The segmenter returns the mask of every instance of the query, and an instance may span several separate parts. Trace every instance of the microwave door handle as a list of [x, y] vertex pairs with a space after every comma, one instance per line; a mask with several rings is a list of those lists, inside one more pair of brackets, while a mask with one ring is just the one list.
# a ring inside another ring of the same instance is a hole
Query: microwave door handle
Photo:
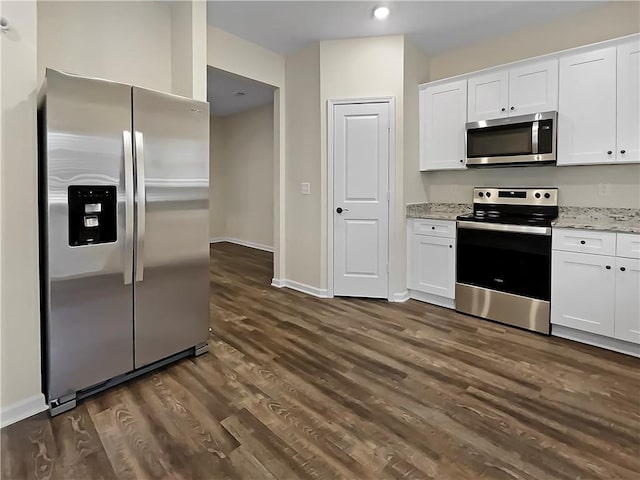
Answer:
[[144, 158], [144, 148], [143, 133], [136, 131], [135, 136], [136, 179], [137, 181], [137, 224], [136, 259], [136, 268], [135, 272], [136, 282], [143, 281], [144, 267], [145, 226], [146, 200], [146, 194], [144, 168], [145, 163]]
[[539, 139], [539, 121], [536, 121], [532, 122], [532, 153], [534, 154], [538, 154], [539, 152], [539, 145], [538, 147], [539, 142], [538, 137]]

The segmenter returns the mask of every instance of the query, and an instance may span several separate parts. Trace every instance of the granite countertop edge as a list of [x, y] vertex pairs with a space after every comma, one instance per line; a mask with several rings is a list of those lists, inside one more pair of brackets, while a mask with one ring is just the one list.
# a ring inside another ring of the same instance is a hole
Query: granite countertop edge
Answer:
[[[640, 209], [622, 208], [578, 207], [560, 207], [559, 217], [551, 223], [553, 228], [564, 228], [614, 232], [619, 233], [633, 233], [640, 234]], [[455, 221], [457, 216], [472, 212], [472, 204], [451, 203], [410, 203], [405, 206], [406, 218], [445, 220]]]

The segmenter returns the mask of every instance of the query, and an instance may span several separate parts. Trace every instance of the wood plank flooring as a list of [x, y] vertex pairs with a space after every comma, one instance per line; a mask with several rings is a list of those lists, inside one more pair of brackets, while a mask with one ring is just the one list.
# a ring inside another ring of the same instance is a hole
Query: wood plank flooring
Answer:
[[271, 288], [272, 255], [229, 244], [212, 246], [210, 353], [183, 361], [83, 401], [75, 410], [51, 419], [43, 413], [1, 431], [2, 479], [165, 479], [339, 479], [636, 479], [640, 477], [640, 360], [560, 339], [532, 334], [413, 301], [400, 304], [358, 299], [318, 299], [289, 290]]

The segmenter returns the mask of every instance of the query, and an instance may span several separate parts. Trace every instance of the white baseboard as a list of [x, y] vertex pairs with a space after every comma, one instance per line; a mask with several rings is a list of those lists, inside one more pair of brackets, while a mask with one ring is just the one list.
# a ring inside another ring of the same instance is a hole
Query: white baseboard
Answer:
[[405, 290], [404, 292], [398, 293], [394, 293], [389, 300], [391, 302], [397, 303], [401, 303], [405, 302], [410, 299], [410, 294], [409, 290]]
[[436, 295], [422, 292], [414, 290], [409, 290], [410, 298], [420, 301], [451, 309], [455, 309], [455, 300], [449, 298], [443, 297]]
[[273, 278], [271, 286], [278, 288], [282, 288], [285, 287], [320, 298], [330, 298], [327, 289], [322, 289], [291, 280], [283, 279], [277, 279]]
[[640, 345], [612, 338], [578, 330], [567, 327], [551, 324], [551, 335], [583, 343], [602, 348], [637, 357], [640, 357]]
[[7, 406], [0, 409], [0, 429], [19, 421], [46, 410], [47, 408], [45, 401], [44, 395], [40, 393], [27, 398], [13, 404]]
[[274, 253], [274, 247], [257, 243], [229, 237], [215, 237], [210, 239], [210, 243], [217, 243], [226, 242], [235, 244], [247, 247], [269, 252]]

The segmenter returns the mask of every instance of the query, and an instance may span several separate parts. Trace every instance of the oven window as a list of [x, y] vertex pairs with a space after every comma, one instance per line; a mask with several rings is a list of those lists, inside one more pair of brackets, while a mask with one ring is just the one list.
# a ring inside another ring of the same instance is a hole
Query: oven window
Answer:
[[467, 130], [467, 158], [526, 155], [532, 154], [532, 134], [531, 130], [532, 126], [531, 122], [524, 123], [472, 129]]
[[457, 233], [457, 282], [542, 300], [550, 301], [551, 236], [516, 233], [497, 232], [458, 228]]

